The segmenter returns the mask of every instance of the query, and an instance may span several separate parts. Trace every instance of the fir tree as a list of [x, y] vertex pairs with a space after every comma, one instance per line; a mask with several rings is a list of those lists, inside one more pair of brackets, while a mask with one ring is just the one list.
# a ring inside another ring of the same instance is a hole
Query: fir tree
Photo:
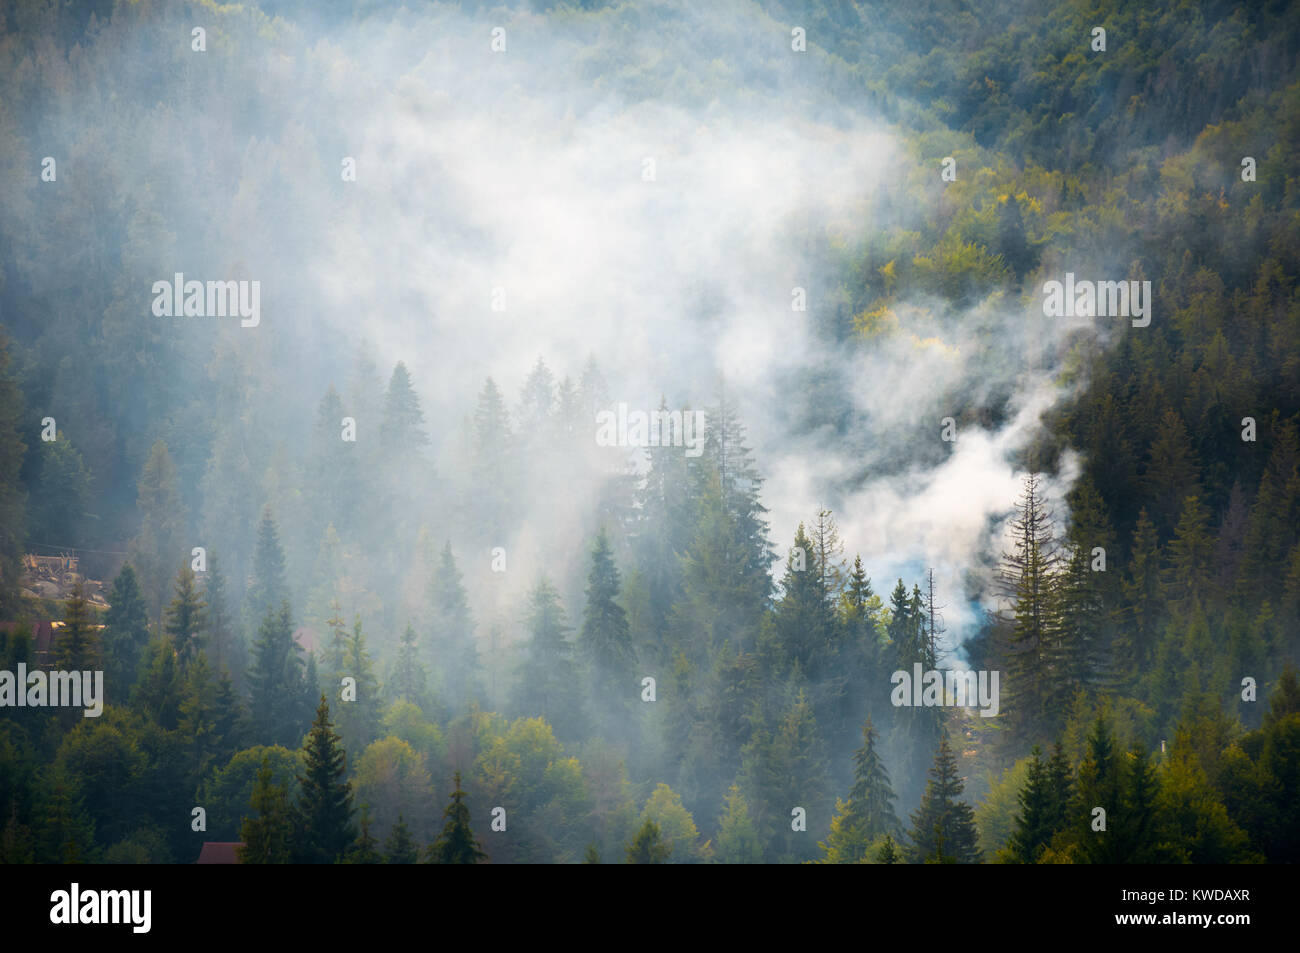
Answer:
[[252, 624], [256, 625], [267, 616], [268, 611], [277, 611], [289, 598], [286, 577], [285, 559], [279, 538], [279, 534], [269, 506], [264, 508], [258, 530], [252, 568], [252, 582], [248, 592], [245, 607]]
[[401, 639], [390, 682], [388, 687], [392, 698], [410, 702], [422, 708], [426, 707], [427, 678], [424, 668], [420, 661], [416, 633], [413, 627], [409, 622]]
[[68, 673], [98, 669], [98, 640], [90, 622], [89, 611], [82, 584], [79, 580], [74, 586], [65, 605], [64, 623], [55, 641], [55, 668]]
[[901, 863], [905, 860], [902, 854], [898, 849], [896, 843], [892, 837], [887, 835], [876, 854], [874, 858], [876, 864], [892, 864]]
[[428, 862], [438, 864], [475, 864], [486, 857], [474, 836], [470, 824], [470, 812], [464, 801], [466, 795], [461, 786], [460, 771], [454, 773], [454, 788], [451, 799], [443, 815], [446, 820], [441, 835], [428, 849]]
[[277, 613], [268, 611], [263, 619], [253, 654], [253, 667], [249, 674], [252, 722], [258, 738], [265, 743], [296, 747], [302, 737], [303, 723], [301, 719], [301, 692], [304, 679], [301, 648], [293, 637], [290, 606], [284, 602]]
[[286, 786], [274, 783], [269, 759], [264, 755], [249, 805], [254, 817], [243, 817], [240, 834], [243, 845], [237, 849], [239, 862], [245, 864], [290, 863], [292, 858], [293, 819]]
[[959, 799], [965, 786], [957, 774], [956, 760], [945, 734], [940, 743], [925, 794], [918, 809], [912, 816], [911, 844], [909, 858], [911, 863], [973, 863], [978, 861], [977, 834], [972, 807]]
[[837, 816], [833, 818], [831, 832], [826, 842], [822, 843], [823, 863], [854, 863], [865, 862], [870, 845], [883, 835], [901, 834], [903, 828], [893, 809], [894, 794], [886, 770], [875, 749], [875, 730], [869, 718], [863, 728], [863, 746], [854, 753], [854, 783], [848, 801], [837, 801]]
[[724, 813], [720, 821], [717, 840], [719, 860], [731, 864], [756, 864], [762, 861], [762, 844], [749, 812], [748, 804], [739, 787], [733, 783], [727, 793]]
[[304, 744], [304, 771], [299, 777], [300, 792], [295, 812], [295, 860], [301, 863], [333, 863], [343, 856], [356, 837], [353, 821], [352, 795], [346, 775], [346, 756], [339, 737], [332, 729], [327, 701], [322, 695], [315, 720]]
[[355, 700], [342, 700], [338, 718], [339, 730], [345, 749], [360, 752], [378, 736], [382, 711], [378, 682], [373, 671], [373, 664], [367, 649], [360, 616], [354, 618], [353, 633], [346, 645], [342, 675], [354, 679]]
[[863, 745], [854, 754], [854, 784], [850, 794], [850, 815], [854, 822], [869, 837], [873, 839], [883, 834], [897, 834], [902, 832], [902, 825], [894, 811], [893, 802], [896, 798], [887, 771], [875, 748], [876, 734], [872, 721], [869, 717], [863, 728]]
[[116, 578], [108, 597], [109, 607], [105, 614], [105, 627], [101, 632], [105, 672], [105, 684], [110, 701], [120, 703], [125, 702], [138, 677], [142, 659], [149, 641], [147, 606], [138, 585], [136, 574], [130, 565], [126, 563]]
[[446, 701], [452, 712], [462, 712], [471, 702], [481, 698], [480, 667], [474, 635], [475, 626], [460, 573], [448, 541], [444, 547], [432, 578], [430, 593], [430, 625], [426, 651], [431, 661], [437, 682], [438, 696]]
[[384, 846], [385, 854], [385, 863], [392, 864], [416, 864], [419, 859], [419, 851], [408, 827], [405, 822], [403, 815], [399, 814], [397, 821], [392, 828]]
[[401, 454], [428, 443], [428, 436], [424, 429], [424, 419], [405, 364], [399, 361], [395, 366], [386, 391], [381, 430], [385, 445], [390, 452]]
[[219, 713], [217, 706], [217, 684], [212, 677], [206, 655], [200, 652], [190, 664], [184, 675], [184, 693], [179, 708], [178, 730], [187, 748], [193, 781], [195, 786], [206, 776], [210, 767], [217, 762], [220, 752], [220, 740], [217, 735], [217, 720]]
[[602, 526], [591, 552], [591, 566], [586, 593], [587, 603], [579, 643], [592, 676], [593, 692], [601, 713], [608, 718], [617, 715], [626, 717], [635, 688], [635, 656], [630, 643], [627, 614], [616, 601], [620, 587], [620, 576], [612, 555], [608, 538]]
[[371, 825], [368, 805], [363, 804], [357, 837], [345, 856], [343, 862], [349, 864], [379, 864], [384, 862], [384, 858], [379, 854], [377, 841], [370, 832]]
[[1148, 672], [1164, 622], [1163, 614], [1164, 600], [1160, 576], [1162, 559], [1156, 526], [1142, 509], [1134, 533], [1129, 570], [1122, 582], [1123, 605], [1121, 625], [1117, 637], [1116, 648], [1122, 684], [1131, 689], [1136, 683], [1141, 673]]
[[183, 671], [205, 647], [206, 608], [196, 585], [196, 577], [189, 565], [185, 564], [177, 574], [174, 598], [166, 610], [165, 621], [165, 630], [178, 654], [178, 661]]
[[626, 850], [628, 864], [667, 864], [673, 849], [672, 845], [662, 841], [658, 825], [652, 820], [647, 818]]
[[138, 484], [137, 508], [141, 516], [140, 528], [130, 547], [130, 561], [139, 573], [151, 620], [159, 622], [166, 600], [167, 582], [171, 570], [184, 551], [183, 537], [187, 522], [187, 515], [179, 493], [176, 467], [165, 443], [160, 438], [152, 445]]
[[1041, 498], [1038, 474], [1027, 475], [1017, 515], [1011, 520], [1012, 552], [1003, 554], [1000, 575], [1002, 595], [1011, 605], [1010, 616], [1001, 617], [1003, 666], [1009, 691], [1004, 693], [1003, 708], [1010, 716], [1015, 740], [1053, 729], [1059, 709], [1052, 708], [1056, 688], [1053, 651], [1058, 631], [1057, 569], [1060, 561], [1053, 541], [1050, 517]]
[[567, 636], [569, 629], [558, 593], [548, 579], [541, 577], [530, 593], [526, 626], [532, 638], [527, 647], [526, 671], [517, 692], [516, 708], [521, 715], [542, 717], [552, 724], [558, 736], [571, 737], [582, 723], [579, 708], [578, 682], [573, 647]]
[[231, 612], [227, 581], [216, 554], [208, 553], [208, 566], [203, 595], [205, 610], [209, 657], [216, 670], [234, 673], [235, 679], [242, 679], [247, 663], [246, 650], [243, 636]]

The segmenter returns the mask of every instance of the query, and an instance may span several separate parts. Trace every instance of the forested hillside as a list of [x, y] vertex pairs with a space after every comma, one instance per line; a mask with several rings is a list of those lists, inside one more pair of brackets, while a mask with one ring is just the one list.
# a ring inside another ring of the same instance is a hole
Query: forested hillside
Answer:
[[[1300, 12], [1288, 3], [836, 2], [388, 4], [16, 0], [0, 16], [0, 862], [192, 863], [205, 842], [240, 842], [243, 863], [1285, 863], [1300, 860], [1300, 185]], [[103, 672], [102, 713], [34, 701], [19, 672]], [[1048, 287], [1068, 279], [1123, 284], [1133, 314], [1052, 315]], [[970, 673], [964, 703], [941, 678], [936, 698], [919, 673]], [[213, 314], [213, 284], [261, 294]]]

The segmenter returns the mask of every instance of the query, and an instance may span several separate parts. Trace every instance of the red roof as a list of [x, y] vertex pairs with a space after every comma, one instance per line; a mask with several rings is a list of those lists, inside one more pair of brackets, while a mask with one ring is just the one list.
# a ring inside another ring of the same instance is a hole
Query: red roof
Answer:
[[53, 625], [50, 620], [25, 623], [17, 622], [0, 622], [0, 630], [12, 635], [21, 627], [26, 626], [32, 637], [33, 662], [40, 664], [50, 658], [53, 646], [54, 636]]
[[238, 863], [236, 848], [244, 846], [243, 842], [205, 842], [202, 846], [200, 855], [196, 864], [234, 864]]

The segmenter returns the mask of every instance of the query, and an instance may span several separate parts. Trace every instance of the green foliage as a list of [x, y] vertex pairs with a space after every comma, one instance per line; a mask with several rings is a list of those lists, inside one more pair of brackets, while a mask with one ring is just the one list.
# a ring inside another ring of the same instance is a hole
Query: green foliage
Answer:
[[486, 857], [474, 836], [470, 824], [470, 811], [464, 802], [466, 795], [461, 786], [460, 771], [454, 774], [454, 789], [449, 803], [443, 814], [445, 822], [441, 835], [427, 850], [427, 862], [437, 864], [476, 864]]
[[300, 863], [335, 863], [348, 849], [356, 835], [352, 819], [353, 811], [352, 792], [346, 777], [346, 756], [339, 737], [334, 731], [329, 718], [329, 707], [323, 695], [314, 721], [303, 746], [303, 770], [299, 778], [299, 793], [294, 813], [294, 859]]
[[248, 807], [257, 816], [244, 818], [241, 826], [240, 839], [244, 846], [237, 848], [239, 862], [245, 864], [290, 863], [292, 859], [293, 817], [285, 785], [273, 783], [269, 760], [264, 755]]
[[941, 739], [925, 794], [918, 809], [912, 816], [909, 857], [911, 863], [972, 863], [979, 859], [974, 813], [970, 805], [960, 800], [965, 785], [957, 774], [956, 760], [946, 736]]
[[658, 826], [653, 820], [647, 817], [631, 842], [626, 847], [626, 862], [630, 864], [663, 864], [669, 862], [673, 849], [673, 844], [663, 842]]

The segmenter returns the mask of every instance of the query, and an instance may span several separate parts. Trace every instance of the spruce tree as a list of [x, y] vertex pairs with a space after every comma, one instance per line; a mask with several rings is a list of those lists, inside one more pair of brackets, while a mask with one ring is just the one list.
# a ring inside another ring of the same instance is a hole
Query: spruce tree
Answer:
[[663, 842], [658, 825], [648, 817], [626, 849], [627, 864], [667, 864], [673, 848], [671, 844]]
[[197, 655], [204, 650], [206, 639], [206, 608], [196, 584], [196, 576], [187, 562], [177, 574], [173, 599], [165, 611], [165, 630], [177, 652], [180, 665], [183, 671]]
[[446, 820], [441, 835], [428, 849], [428, 862], [438, 864], [475, 864], [486, 857], [471, 830], [469, 808], [464, 804], [465, 793], [462, 789], [460, 771], [454, 774], [454, 790], [449, 803], [443, 815]]
[[343, 862], [349, 864], [378, 864], [383, 863], [384, 859], [379, 852], [377, 841], [370, 832], [371, 823], [368, 805], [363, 805], [359, 825], [359, 830], [356, 839], [344, 857]]
[[214, 669], [231, 673], [236, 681], [241, 683], [247, 664], [246, 650], [242, 632], [231, 612], [227, 581], [216, 554], [208, 553], [208, 567], [203, 592], [206, 618], [207, 650]]
[[404, 819], [403, 815], [399, 814], [397, 821], [392, 828], [384, 846], [386, 864], [416, 864], [419, 859], [419, 850]]
[[902, 826], [894, 811], [892, 802], [896, 799], [884, 766], [875, 749], [875, 729], [869, 718], [863, 727], [863, 745], [854, 754], [854, 783], [847, 801], [837, 801], [837, 815], [832, 821], [831, 834], [821, 845], [824, 863], [865, 863], [870, 845], [883, 835], [902, 834]]
[[756, 864], [762, 861], [762, 843], [750, 815], [748, 804], [738, 785], [732, 784], [727, 794], [724, 813], [720, 821], [717, 839], [718, 858], [724, 863], [737, 864]]
[[1135, 527], [1129, 569], [1122, 581], [1122, 622], [1116, 640], [1117, 664], [1120, 684], [1131, 690], [1137, 683], [1141, 674], [1149, 671], [1164, 624], [1164, 595], [1161, 582], [1162, 555], [1156, 527], [1143, 508]]
[[557, 735], [563, 738], [574, 736], [582, 723], [577, 672], [572, 644], [567, 637], [569, 630], [558, 592], [544, 575], [529, 593], [526, 627], [531, 637], [526, 650], [526, 666], [517, 690], [516, 707], [520, 715], [543, 717], [553, 726]]
[[892, 864], [905, 862], [903, 855], [898, 849], [896, 843], [892, 837], [887, 835], [879, 850], [877, 852], [874, 858], [875, 863], [880, 864]]
[[109, 607], [105, 614], [105, 627], [101, 632], [106, 693], [111, 702], [124, 703], [136, 681], [149, 639], [147, 606], [139, 587], [134, 569], [126, 563], [116, 578], [108, 598]]
[[141, 516], [140, 528], [130, 547], [130, 561], [139, 574], [139, 580], [146, 600], [151, 621], [159, 622], [167, 597], [167, 586], [171, 570], [184, 553], [184, 534], [188, 518], [179, 491], [176, 467], [165, 443], [160, 438], [152, 446], [138, 484], [137, 508]]
[[592, 678], [592, 689], [600, 714], [606, 718], [619, 717], [619, 724], [625, 723], [631, 700], [635, 697], [635, 656], [630, 642], [628, 619], [625, 611], [616, 601], [620, 587], [620, 577], [606, 532], [602, 526], [591, 552], [591, 566], [586, 593], [587, 603], [579, 643]]
[[1051, 794], [1048, 786], [1047, 769], [1038, 746], [1034, 746], [1031, 752], [1031, 759], [1025, 783], [1018, 796], [1020, 808], [1015, 820], [1015, 828], [1008, 846], [1009, 855], [1018, 863], [1035, 863], [1041, 850], [1047, 846], [1056, 832], [1050, 804]]
[[278, 612], [268, 611], [263, 619], [253, 654], [253, 665], [249, 674], [252, 720], [257, 739], [264, 743], [296, 747], [301, 740], [304, 723], [301, 719], [301, 691], [304, 680], [301, 648], [293, 637], [291, 611], [287, 602], [281, 604]]
[[252, 580], [244, 607], [253, 626], [265, 618], [268, 611], [278, 611], [281, 605], [289, 601], [289, 593], [286, 580], [285, 556], [279, 540], [279, 533], [268, 505], [263, 511], [258, 530], [252, 565]]
[[315, 720], [303, 746], [304, 757], [303, 774], [299, 776], [300, 792], [295, 812], [295, 860], [301, 863], [333, 863], [343, 856], [357, 835], [353, 822], [352, 794], [347, 780], [346, 756], [339, 737], [334, 731], [329, 716], [329, 705], [322, 695]]
[[399, 361], [394, 367], [385, 397], [381, 431], [385, 447], [390, 453], [403, 454], [428, 443], [428, 436], [424, 428], [424, 418], [405, 363]]
[[[1109, 723], [1099, 713], [1087, 739], [1087, 750], [1078, 772], [1078, 784], [1074, 808], [1076, 839], [1084, 863], [1124, 863], [1123, 845], [1114, 828], [1116, 817], [1123, 809], [1124, 781], [1121, 758], [1117, 752]], [[1093, 815], [1096, 808], [1105, 810], [1106, 830], [1093, 829], [1100, 821]]]
[[863, 745], [854, 754], [854, 784], [850, 793], [850, 818], [871, 840], [885, 834], [895, 835], [902, 833], [902, 825], [895, 812], [893, 802], [896, 798], [891, 785], [889, 775], [876, 749], [876, 731], [870, 717], [863, 726]]
[[427, 706], [427, 677], [423, 666], [420, 661], [416, 632], [409, 622], [401, 638], [390, 682], [388, 686], [390, 696], [394, 699], [408, 701], [423, 709]]
[[908, 854], [911, 863], [973, 863], [978, 861], [977, 834], [972, 807], [959, 799], [965, 786], [957, 774], [956, 760], [945, 734], [940, 742], [925, 793], [918, 809], [912, 816], [911, 844]]
[[444, 547], [432, 577], [429, 600], [429, 631], [426, 647], [426, 656], [431, 662], [439, 698], [445, 701], [453, 713], [463, 712], [471, 702], [481, 698], [480, 667], [474, 635], [475, 626], [460, 573], [448, 541]]
[[67, 672], [79, 672], [99, 668], [98, 638], [91, 626], [88, 604], [85, 598], [83, 585], [79, 580], [74, 586], [65, 605], [64, 623], [55, 640], [55, 669]]
[[1023, 495], [1011, 524], [1013, 542], [1011, 552], [1003, 554], [999, 574], [1003, 598], [1011, 604], [1010, 616], [1002, 616], [1001, 663], [1006, 675], [1002, 708], [1010, 717], [1010, 741], [1053, 731], [1060, 709], [1052, 707], [1055, 677], [1053, 650], [1058, 636], [1058, 555], [1053, 541], [1051, 519], [1043, 501], [1036, 472], [1025, 477]]
[[339, 732], [346, 750], [360, 752], [378, 736], [382, 712], [378, 681], [373, 672], [373, 664], [367, 650], [360, 615], [354, 617], [353, 633], [347, 642], [341, 675], [355, 679], [355, 700], [341, 700], [337, 719]]
[[245, 864], [290, 863], [292, 859], [293, 837], [293, 818], [286, 786], [274, 783], [269, 759], [264, 755], [249, 805], [254, 816], [242, 818], [240, 836], [243, 846], [237, 848], [239, 862]]

